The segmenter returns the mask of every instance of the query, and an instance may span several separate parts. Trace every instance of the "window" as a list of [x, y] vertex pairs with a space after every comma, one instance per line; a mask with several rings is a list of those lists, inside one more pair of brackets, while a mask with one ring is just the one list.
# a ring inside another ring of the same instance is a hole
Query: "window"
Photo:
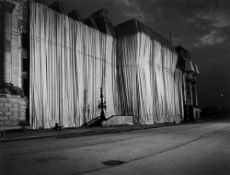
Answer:
[[22, 65], [22, 72], [29, 72], [29, 59], [27, 58], [23, 58]]
[[29, 39], [28, 34], [24, 33], [22, 35], [22, 48], [25, 49], [29, 49]]

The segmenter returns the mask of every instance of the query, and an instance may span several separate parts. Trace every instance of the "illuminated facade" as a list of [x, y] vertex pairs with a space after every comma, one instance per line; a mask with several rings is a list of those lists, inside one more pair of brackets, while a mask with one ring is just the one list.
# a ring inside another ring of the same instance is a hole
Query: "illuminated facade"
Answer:
[[[18, 107], [20, 113], [24, 114], [24, 118], [20, 115], [13, 117], [18, 121], [11, 124], [18, 125], [21, 121], [26, 119], [34, 129], [39, 128], [53, 128], [57, 122], [66, 127], [78, 127], [90, 121], [99, 115], [98, 102], [100, 98], [100, 88], [102, 88], [107, 106], [105, 113], [106, 117], [113, 115], [133, 115], [135, 124], [149, 124], [171, 122], [181, 123], [187, 114], [187, 107], [198, 107], [198, 103], [195, 83], [198, 70], [195, 64], [191, 73], [185, 68], [187, 63], [192, 64], [181, 55], [177, 48], [173, 48], [170, 42], [137, 20], [131, 20], [114, 27], [107, 17], [108, 13], [105, 9], [99, 10], [83, 21], [78, 12], [74, 11], [64, 15], [58, 2], [48, 6], [35, 2], [8, 0], [1, 4], [1, 8], [9, 7], [9, 11], [4, 11], [3, 17], [7, 23], [1, 24], [2, 36], [1, 51], [1, 71], [1, 94], [0, 101], [6, 110], [4, 99], [17, 97], [21, 104], [27, 104], [27, 112]], [[0, 118], [6, 118], [6, 111], [1, 112]], [[10, 122], [1, 122], [2, 126], [11, 125]], [[178, 64], [184, 59], [184, 67]], [[7, 105], [14, 107], [13, 103]], [[9, 114], [13, 115], [12, 110]]]

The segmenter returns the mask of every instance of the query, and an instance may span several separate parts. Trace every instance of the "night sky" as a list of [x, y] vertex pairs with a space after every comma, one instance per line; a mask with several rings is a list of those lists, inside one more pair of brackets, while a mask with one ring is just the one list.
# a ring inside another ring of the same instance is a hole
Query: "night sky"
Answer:
[[83, 18], [84, 19], [97, 10], [103, 8], [104, 8], [110, 11], [109, 17], [113, 24], [116, 25], [127, 20], [134, 18], [138, 19], [169, 40], [170, 32], [171, 30], [174, 45], [180, 45], [185, 48], [190, 52], [192, 59], [198, 66], [201, 74], [198, 80], [198, 94], [199, 102], [201, 107], [208, 106], [220, 106], [220, 95], [223, 94], [224, 104], [226, 107], [230, 107], [230, 0], [61, 0], [65, 12], [68, 12], [73, 9], [78, 10]]

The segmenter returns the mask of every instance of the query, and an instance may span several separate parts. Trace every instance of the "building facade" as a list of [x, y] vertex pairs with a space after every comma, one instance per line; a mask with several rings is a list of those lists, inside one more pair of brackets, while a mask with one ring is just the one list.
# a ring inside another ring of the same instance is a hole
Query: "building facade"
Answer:
[[[56, 2], [48, 6], [33, 1], [19, 0], [7, 0], [1, 3], [1, 30], [1, 81], [0, 104], [2, 108], [0, 112], [0, 126], [12, 126], [19, 125], [21, 121], [27, 120], [33, 128], [53, 128], [57, 122], [66, 127], [78, 127], [99, 115], [98, 102], [100, 98], [100, 88], [102, 87], [107, 105], [106, 116], [117, 115], [133, 115], [136, 124], [149, 124], [169, 122], [181, 122], [188, 115], [198, 107], [196, 84], [196, 79], [199, 72], [197, 66], [183, 55], [179, 47], [173, 48], [170, 42], [137, 20], [131, 20], [114, 27], [108, 18], [108, 11], [103, 9], [96, 12], [84, 21], [76, 10], [63, 15], [60, 4]], [[186, 68], [187, 64], [192, 64], [191, 71]], [[18, 100], [9, 100], [14, 97]]]
[[28, 90], [24, 87], [28, 87], [29, 80], [28, 75], [28, 67], [25, 66], [28, 59], [28, 42], [26, 42], [25, 37], [29, 41], [28, 36], [28, 32], [27, 27], [28, 19], [27, 14], [28, 16], [27, 5], [24, 1], [1, 1], [0, 6], [1, 19], [0, 22], [0, 126], [14, 126], [19, 125], [21, 121], [26, 121], [26, 107], [27, 99], [24, 95], [26, 94], [28, 97]]
[[175, 49], [177, 50], [178, 56], [178, 63], [177, 67], [179, 67], [183, 72], [183, 78], [184, 84], [183, 88], [184, 94], [184, 116], [185, 121], [189, 120], [192, 121], [200, 118], [200, 111], [198, 103], [197, 86], [197, 81], [198, 77], [200, 74], [198, 67], [191, 59], [191, 56], [189, 52], [184, 48], [180, 46], [176, 46]]

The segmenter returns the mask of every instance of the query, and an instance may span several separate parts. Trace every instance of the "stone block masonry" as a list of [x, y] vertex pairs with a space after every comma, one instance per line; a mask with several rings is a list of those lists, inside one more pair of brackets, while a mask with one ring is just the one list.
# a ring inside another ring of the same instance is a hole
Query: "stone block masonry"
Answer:
[[6, 95], [8, 96], [0, 96], [0, 127], [8, 127], [19, 126], [21, 121], [26, 121], [26, 116], [27, 102], [26, 98], [24, 98], [17, 96], [12, 96]]
[[9, 83], [13, 84], [13, 86], [21, 88], [23, 87], [22, 80], [22, 76], [23, 72], [22, 67], [23, 58], [22, 51], [24, 50], [28, 50], [28, 48], [24, 48], [23, 42], [29, 42], [29, 40], [23, 39], [23, 34], [27, 34], [25, 35], [28, 36], [28, 31], [26, 31], [28, 26], [28, 0], [4, 0], [6, 1], [1, 1], [0, 6], [1, 17], [0, 22], [0, 60], [0, 81], [3, 81], [5, 83]]

